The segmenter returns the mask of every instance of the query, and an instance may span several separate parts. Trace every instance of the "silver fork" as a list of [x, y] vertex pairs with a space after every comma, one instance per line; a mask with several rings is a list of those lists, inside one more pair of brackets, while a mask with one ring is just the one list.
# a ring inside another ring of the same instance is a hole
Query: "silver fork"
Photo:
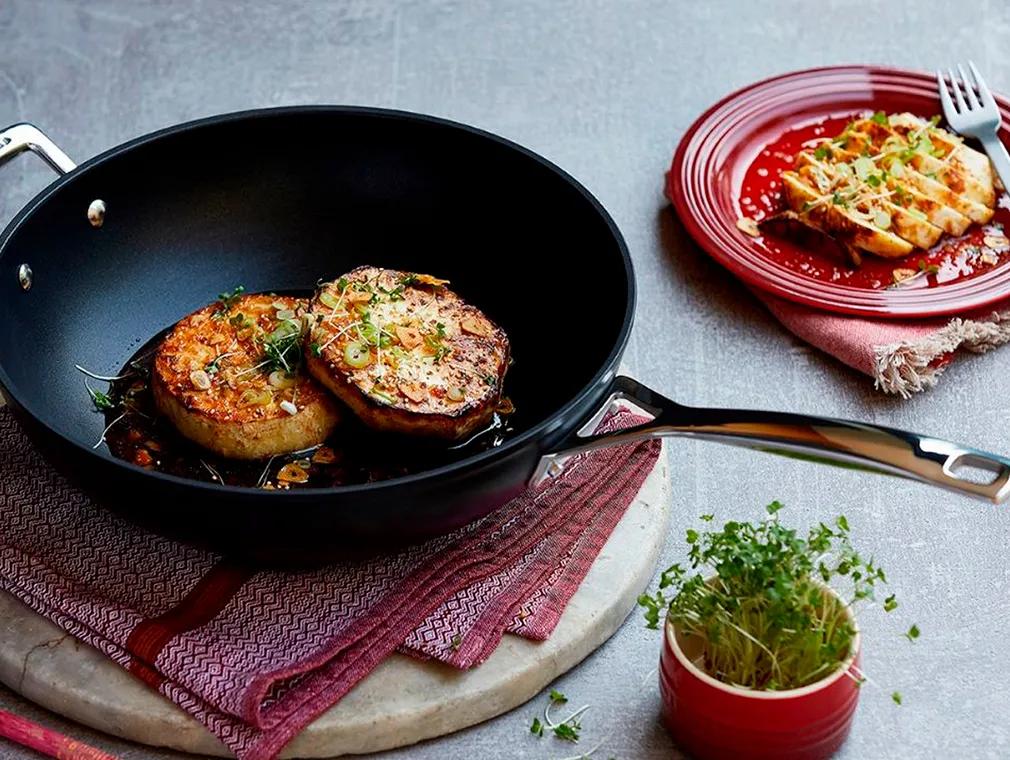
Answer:
[[954, 91], [955, 106], [941, 71], [937, 69], [937, 82], [945, 119], [951, 128], [963, 136], [976, 138], [982, 145], [996, 170], [1004, 188], [1010, 189], [1010, 156], [997, 134], [1001, 124], [1001, 115], [996, 102], [973, 62], [968, 61], [974, 82], [974, 86], [961, 64], [956, 65], [962, 79], [959, 83], [952, 70], [948, 69], [950, 88]]

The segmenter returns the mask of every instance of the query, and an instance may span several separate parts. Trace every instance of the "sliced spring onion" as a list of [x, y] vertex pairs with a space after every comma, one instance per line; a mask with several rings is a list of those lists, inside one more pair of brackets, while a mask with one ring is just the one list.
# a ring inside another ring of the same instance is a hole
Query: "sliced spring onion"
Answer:
[[882, 210], [878, 210], [874, 212], [873, 221], [874, 225], [881, 229], [887, 230], [891, 225], [892, 221], [891, 216], [888, 212]]
[[454, 402], [459, 402], [463, 401], [465, 397], [463, 389], [459, 387], [452, 387], [446, 392], [446, 397], [450, 400]]
[[196, 389], [203, 391], [209, 390], [211, 388], [212, 382], [208, 373], [205, 370], [199, 369], [191, 372], [189, 377], [192, 384]]
[[293, 320], [296, 315], [294, 310], [288, 309], [287, 308], [277, 311], [276, 315], [279, 320]]
[[268, 381], [272, 387], [282, 389], [290, 388], [295, 385], [296, 379], [283, 370], [275, 370], [268, 376]]
[[913, 208], [906, 209], [909, 214], [915, 217], [921, 221], [928, 221], [927, 215], [920, 210]]
[[240, 403], [246, 405], [257, 405], [262, 406], [270, 403], [273, 399], [273, 395], [270, 390], [264, 389], [257, 389], [249, 388], [242, 393], [239, 399]]
[[338, 308], [339, 299], [328, 291], [325, 290], [320, 293], [319, 298], [320, 302], [325, 306], [332, 309]]
[[344, 354], [344, 359], [347, 364], [353, 368], [358, 369], [367, 366], [371, 361], [371, 354], [368, 346], [361, 342], [355, 341], [350, 343], [345, 347]]
[[857, 178], [861, 180], [866, 180], [869, 175], [873, 173], [876, 169], [875, 163], [869, 157], [861, 156], [853, 161], [853, 170]]

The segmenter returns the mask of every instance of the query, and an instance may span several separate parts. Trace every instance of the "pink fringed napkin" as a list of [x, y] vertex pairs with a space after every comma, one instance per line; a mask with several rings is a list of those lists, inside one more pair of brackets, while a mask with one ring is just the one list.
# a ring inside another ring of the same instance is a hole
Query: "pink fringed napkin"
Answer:
[[[654, 465], [659, 453], [658, 441], [600, 451], [573, 459], [561, 476], [507, 504], [492, 515], [451, 534], [379, 559], [334, 565], [306, 573], [257, 572], [216, 555], [151, 535], [99, 508], [50, 470], [29, 444], [7, 410], [0, 410], [0, 587], [85, 642], [90, 643], [201, 721], [242, 759], [271, 758], [308, 723], [338, 700], [395, 650], [467, 669], [487, 659], [506, 632], [541, 640], [550, 635], [565, 606]], [[601, 423], [605, 430], [628, 426], [642, 419], [621, 409]]]
[[873, 378], [878, 389], [905, 397], [935, 385], [941, 373], [960, 351], [983, 353], [1010, 341], [1010, 299], [987, 308], [955, 317], [902, 320], [873, 320], [821, 311], [785, 300], [756, 290], [756, 295], [786, 328], [803, 340]]

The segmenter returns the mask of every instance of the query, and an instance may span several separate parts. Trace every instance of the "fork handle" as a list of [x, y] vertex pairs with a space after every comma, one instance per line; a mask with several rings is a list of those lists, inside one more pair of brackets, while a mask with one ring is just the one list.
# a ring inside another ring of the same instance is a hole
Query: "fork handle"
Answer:
[[996, 133], [979, 138], [996, 171], [1004, 188], [1010, 192], [1010, 155]]

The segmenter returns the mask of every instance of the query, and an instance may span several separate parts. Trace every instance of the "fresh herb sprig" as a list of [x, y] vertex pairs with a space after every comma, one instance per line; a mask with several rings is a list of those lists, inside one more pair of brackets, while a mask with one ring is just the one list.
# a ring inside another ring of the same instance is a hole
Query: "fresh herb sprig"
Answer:
[[[784, 506], [776, 501], [766, 506], [767, 518], [757, 523], [727, 522], [720, 531], [687, 530], [688, 567], [676, 563], [661, 574], [657, 592], [639, 597], [648, 627], [658, 628], [665, 615], [682, 635], [699, 637], [704, 643], [704, 669], [712, 676], [739, 687], [764, 690], [796, 689], [821, 679], [838, 669], [851, 653], [856, 631], [847, 612], [848, 607], [874, 598], [875, 591], [887, 581], [885, 571], [870, 558], [863, 558], [851, 544], [847, 519], [841, 515], [830, 525], [819, 523], [804, 536], [780, 523], [777, 514]], [[830, 583], [844, 582], [847, 592], [845, 598], [826, 592]], [[892, 593], [882, 602], [885, 612], [892, 612], [899, 604]], [[914, 625], [906, 635], [911, 641], [918, 637], [919, 629]], [[712, 522], [712, 514], [701, 519]]]

